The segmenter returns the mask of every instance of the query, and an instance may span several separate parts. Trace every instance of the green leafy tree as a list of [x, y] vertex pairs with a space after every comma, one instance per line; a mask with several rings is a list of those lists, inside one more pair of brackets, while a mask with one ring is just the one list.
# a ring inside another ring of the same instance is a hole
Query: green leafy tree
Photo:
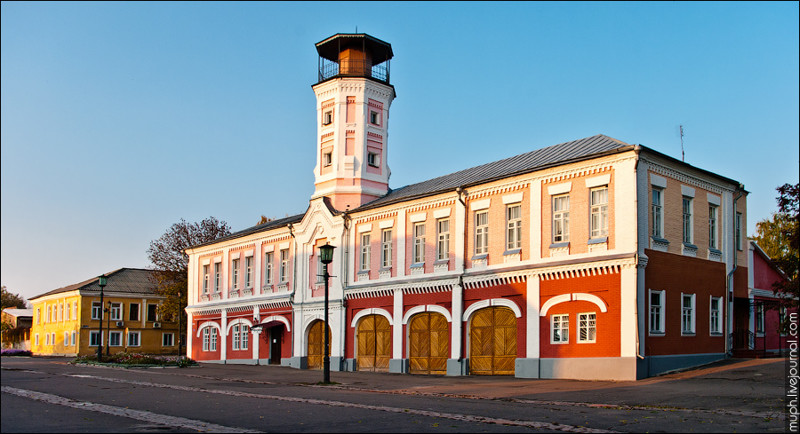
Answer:
[[786, 275], [788, 280], [774, 284], [774, 290], [782, 296], [785, 304], [790, 307], [796, 307], [800, 298], [800, 292], [798, 280], [798, 272], [800, 268], [800, 183], [794, 185], [786, 184], [777, 188], [779, 194], [777, 198], [778, 212], [772, 214], [772, 218], [763, 220], [756, 224], [756, 235], [754, 239], [773, 261]]
[[27, 302], [24, 298], [19, 295], [10, 292], [4, 284], [1, 288], [2, 292], [2, 309], [9, 308], [16, 308], [23, 309], [27, 308]]
[[186, 249], [202, 243], [213, 241], [219, 238], [229, 235], [231, 231], [228, 224], [213, 217], [209, 217], [199, 222], [189, 223], [183, 219], [179, 222], [174, 224], [159, 238], [151, 242], [147, 252], [148, 257], [151, 263], [158, 294], [165, 296], [166, 300], [159, 308], [159, 314], [166, 319], [173, 319], [187, 306], [188, 280], [188, 256], [185, 252]]

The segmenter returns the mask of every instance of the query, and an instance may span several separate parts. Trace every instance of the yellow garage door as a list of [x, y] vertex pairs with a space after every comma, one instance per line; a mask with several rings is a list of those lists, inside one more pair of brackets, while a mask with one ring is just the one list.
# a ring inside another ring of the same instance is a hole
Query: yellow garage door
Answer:
[[425, 312], [413, 316], [409, 323], [409, 371], [413, 374], [446, 374], [446, 367], [449, 354], [449, 328], [446, 318], [441, 314], [430, 312]]
[[489, 307], [477, 311], [472, 318], [470, 328], [470, 373], [477, 375], [515, 375], [515, 361], [517, 354], [517, 346], [516, 342], [517, 332], [517, 321], [513, 312], [509, 309], [501, 307]]
[[359, 371], [388, 371], [389, 367], [389, 361], [391, 357], [391, 327], [387, 319], [380, 315], [367, 315], [359, 322], [357, 334], [358, 347], [357, 362]]
[[[324, 325], [324, 321], [315, 321], [310, 328], [308, 336], [308, 357], [307, 359], [308, 369], [323, 369], [324, 338], [323, 331]], [[329, 343], [330, 341], [330, 327], [328, 330]], [[329, 349], [329, 356], [330, 354], [330, 347]]]

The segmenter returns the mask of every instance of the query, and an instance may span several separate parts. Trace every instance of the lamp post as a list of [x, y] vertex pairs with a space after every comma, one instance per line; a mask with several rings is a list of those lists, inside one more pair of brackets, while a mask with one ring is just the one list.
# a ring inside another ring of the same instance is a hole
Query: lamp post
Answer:
[[323, 360], [324, 384], [330, 384], [330, 348], [328, 328], [329, 293], [329, 278], [331, 277], [328, 272], [328, 264], [332, 263], [334, 247], [326, 243], [326, 245], [319, 247], [320, 261], [324, 266], [323, 279], [324, 277], [324, 332], [323, 330], [324, 339]]
[[110, 356], [110, 327], [111, 311], [112, 303], [109, 299], [108, 303], [108, 307], [107, 310], [108, 314], [107, 321], [107, 339], [106, 352], [106, 356]]
[[98, 332], [98, 347], [97, 356], [98, 362], [102, 362], [102, 330], [103, 308], [103, 304], [104, 288], [107, 283], [107, 277], [103, 275], [98, 277], [98, 284], [100, 287], [100, 314]]

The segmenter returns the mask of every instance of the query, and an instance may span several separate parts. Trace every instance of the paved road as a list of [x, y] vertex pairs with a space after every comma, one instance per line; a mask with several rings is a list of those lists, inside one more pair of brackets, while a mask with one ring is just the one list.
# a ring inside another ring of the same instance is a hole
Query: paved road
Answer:
[[634, 382], [595, 382], [560, 380], [528, 380], [503, 377], [448, 377], [332, 372], [333, 386], [318, 386], [322, 372], [271, 366], [211, 365], [185, 369], [127, 369], [69, 365], [64, 358], [2, 358], [2, 432], [450, 432], [527, 432], [536, 431], [597, 432], [784, 432], [784, 361], [775, 359], [727, 361], [696, 370]]

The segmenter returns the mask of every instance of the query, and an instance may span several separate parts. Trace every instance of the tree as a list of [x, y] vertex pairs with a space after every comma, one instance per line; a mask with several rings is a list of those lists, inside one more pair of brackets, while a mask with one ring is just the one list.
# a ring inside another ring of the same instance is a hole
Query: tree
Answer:
[[9, 308], [9, 307], [23, 309], [27, 308], [27, 302], [24, 298], [17, 294], [12, 293], [8, 291], [5, 285], [1, 286], [2, 294], [2, 309]]
[[786, 305], [790, 307], [796, 307], [800, 298], [800, 286], [798, 280], [798, 272], [800, 268], [800, 183], [794, 185], [786, 184], [777, 188], [779, 195], [776, 199], [778, 204], [778, 212], [773, 213], [771, 220], [763, 220], [757, 223], [755, 240], [773, 261], [787, 276], [787, 281], [779, 282], [775, 284], [773, 289], [781, 295]]
[[188, 248], [229, 235], [231, 231], [228, 224], [213, 217], [209, 217], [198, 223], [188, 223], [183, 219], [179, 222], [174, 224], [159, 238], [151, 242], [147, 254], [152, 266], [157, 293], [167, 298], [159, 308], [159, 314], [167, 319], [172, 319], [187, 306], [188, 280], [188, 255], [184, 252]]
[[257, 224], [255, 225], [259, 225], [275, 220], [275, 218], [271, 218], [264, 216], [266, 215], [261, 215], [261, 217]]

